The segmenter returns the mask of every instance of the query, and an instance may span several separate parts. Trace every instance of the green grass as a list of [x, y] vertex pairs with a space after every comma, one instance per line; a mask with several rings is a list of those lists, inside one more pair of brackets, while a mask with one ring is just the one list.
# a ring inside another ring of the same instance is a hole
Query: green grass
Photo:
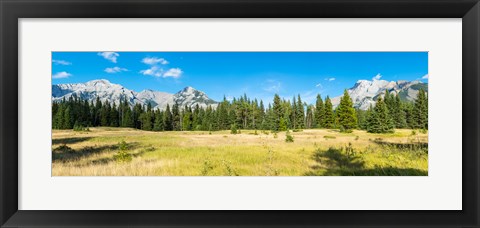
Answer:
[[[192, 176], [274, 176], [337, 175], [428, 175], [428, 153], [427, 134], [411, 135], [412, 130], [399, 130], [391, 134], [371, 134], [357, 130], [347, 134], [332, 130], [321, 129], [290, 132], [295, 141], [287, 143], [285, 132], [278, 132], [276, 138], [274, 134], [265, 134], [259, 131], [242, 130], [240, 134], [231, 135], [230, 131], [196, 132], [151, 132], [122, 128], [91, 128], [89, 132], [76, 132], [72, 130], [54, 130], [52, 144], [53, 162], [52, 169], [54, 176]], [[128, 145], [128, 153], [132, 158], [130, 162], [115, 162], [115, 156], [119, 150], [118, 144], [124, 140]]]

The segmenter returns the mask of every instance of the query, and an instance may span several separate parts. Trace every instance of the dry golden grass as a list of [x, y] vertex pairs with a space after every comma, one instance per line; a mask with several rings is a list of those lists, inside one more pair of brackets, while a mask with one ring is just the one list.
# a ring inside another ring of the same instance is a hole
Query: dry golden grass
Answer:
[[[273, 175], [286, 176], [321, 175], [428, 175], [427, 133], [412, 135], [412, 130], [398, 130], [392, 134], [372, 134], [357, 130], [351, 133], [341, 133], [336, 130], [317, 129], [291, 133], [295, 141], [291, 143], [285, 142], [285, 132], [278, 133], [276, 138], [273, 133], [258, 131], [256, 136], [253, 131], [242, 130], [241, 134], [232, 135], [229, 131], [205, 132], [152, 132], [122, 128], [91, 128], [89, 132], [77, 132], [70, 130], [53, 130], [52, 153], [53, 158], [52, 169], [53, 176], [195, 176], [202, 175], [225, 176], [235, 175], [246, 176], [269, 176]], [[123, 140], [129, 144], [128, 153], [132, 155], [131, 162], [118, 162], [113, 157], [118, 151], [118, 144]], [[346, 148], [353, 148], [353, 153], [347, 153]], [[410, 146], [404, 149], [404, 145]]]

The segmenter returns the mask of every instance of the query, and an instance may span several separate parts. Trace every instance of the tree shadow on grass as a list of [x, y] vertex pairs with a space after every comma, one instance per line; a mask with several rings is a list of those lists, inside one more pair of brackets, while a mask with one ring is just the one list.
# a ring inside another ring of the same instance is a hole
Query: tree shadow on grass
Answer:
[[[94, 165], [101, 164], [105, 164], [116, 161], [115, 160], [115, 159], [112, 155], [111, 157], [108, 157], [97, 159], [90, 162]], [[146, 152], [150, 151], [150, 149], [148, 148], [144, 149], [142, 149], [137, 151], [134, 153], [129, 153], [133, 158], [140, 156]], [[134, 147], [129, 146], [129, 149], [133, 149], [138, 148], [138, 146]]]
[[[62, 145], [52, 150], [52, 158], [53, 162], [65, 162], [77, 160], [82, 158], [86, 158], [93, 155], [113, 150], [118, 150], [118, 145], [117, 144], [113, 145], [107, 145], [91, 147], [92, 146], [87, 146], [77, 150], [73, 149], [66, 145]], [[134, 149], [138, 147], [140, 143], [133, 142], [135, 143], [128, 143], [129, 149]]]
[[73, 144], [86, 141], [92, 138], [93, 137], [72, 137], [70, 138], [62, 138], [52, 139], [52, 145], [65, 144]]
[[421, 170], [410, 168], [381, 167], [369, 168], [365, 168], [365, 163], [360, 157], [353, 154], [347, 155], [343, 149], [329, 148], [328, 150], [324, 151], [317, 150], [312, 158], [316, 161], [315, 165], [311, 166], [311, 170], [304, 174], [307, 176], [349, 176], [427, 176], [429, 172]]

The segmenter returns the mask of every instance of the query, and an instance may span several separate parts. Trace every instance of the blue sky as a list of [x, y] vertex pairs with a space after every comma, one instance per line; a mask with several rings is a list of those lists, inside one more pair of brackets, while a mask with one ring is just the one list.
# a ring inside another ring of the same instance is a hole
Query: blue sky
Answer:
[[222, 100], [224, 95], [229, 99], [233, 97], [239, 97], [245, 93], [252, 98], [263, 99], [266, 103], [270, 102], [276, 92], [284, 98], [290, 99], [293, 95], [300, 94], [307, 103], [314, 102], [316, 94], [320, 93], [323, 97], [328, 96], [333, 97], [343, 94], [343, 90], [351, 87], [360, 79], [372, 80], [374, 78], [391, 81], [402, 80], [421, 80], [426, 83], [428, 79], [428, 52], [52, 52], [52, 84], [75, 83], [81, 83], [96, 79], [106, 79], [113, 83], [120, 84], [129, 89], [139, 92], [146, 89], [175, 93], [187, 86], [191, 86], [206, 93], [211, 98], [218, 101]]

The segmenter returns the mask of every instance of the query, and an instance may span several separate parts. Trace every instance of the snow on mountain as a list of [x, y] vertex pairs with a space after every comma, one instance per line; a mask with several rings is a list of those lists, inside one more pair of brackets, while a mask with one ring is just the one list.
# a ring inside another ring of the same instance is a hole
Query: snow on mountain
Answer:
[[147, 105], [149, 103], [155, 108], [159, 108], [163, 110], [167, 105], [168, 103], [171, 107], [174, 103], [174, 99], [173, 94], [162, 92], [150, 90], [144, 90], [139, 93], [135, 96], [145, 104]]
[[171, 106], [176, 103], [182, 108], [186, 106], [193, 107], [198, 104], [201, 107], [206, 107], [210, 105], [214, 108], [217, 106], [217, 102], [209, 98], [206, 94], [191, 87], [187, 87], [175, 94], [150, 90], [144, 90], [138, 93], [132, 90], [130, 90], [118, 84], [112, 83], [104, 79], [99, 80], [95, 80], [84, 83], [52, 85], [52, 100], [56, 102], [75, 96], [83, 100], [95, 101], [97, 97], [103, 102], [107, 101], [118, 105], [120, 101], [126, 98], [130, 105], [133, 106], [136, 104], [146, 105], [151, 104], [154, 109], [165, 109], [168, 103]]
[[[428, 84], [420, 81], [411, 81], [411, 82], [402, 80], [398, 81], [394, 81], [378, 80], [374, 79], [373, 81], [365, 80], [358, 80], [355, 85], [351, 88], [347, 90], [354, 104], [354, 107], [359, 109], [366, 110], [370, 107], [370, 105], [374, 106], [379, 96], [383, 97], [387, 89], [391, 93], [396, 94], [398, 93], [401, 100], [408, 101], [412, 101], [417, 98], [418, 91], [422, 88], [426, 91], [428, 91]], [[334, 108], [339, 105], [341, 96], [339, 96], [331, 99]]]
[[186, 105], [191, 107], [196, 105], [197, 103], [201, 107], [205, 108], [211, 105], [215, 108], [217, 106], [217, 102], [214, 101], [209, 98], [208, 97], [204, 92], [193, 89], [195, 88], [190, 87], [186, 87], [181, 91], [177, 93], [173, 96], [173, 99], [179, 104], [183, 104], [182, 108]]

